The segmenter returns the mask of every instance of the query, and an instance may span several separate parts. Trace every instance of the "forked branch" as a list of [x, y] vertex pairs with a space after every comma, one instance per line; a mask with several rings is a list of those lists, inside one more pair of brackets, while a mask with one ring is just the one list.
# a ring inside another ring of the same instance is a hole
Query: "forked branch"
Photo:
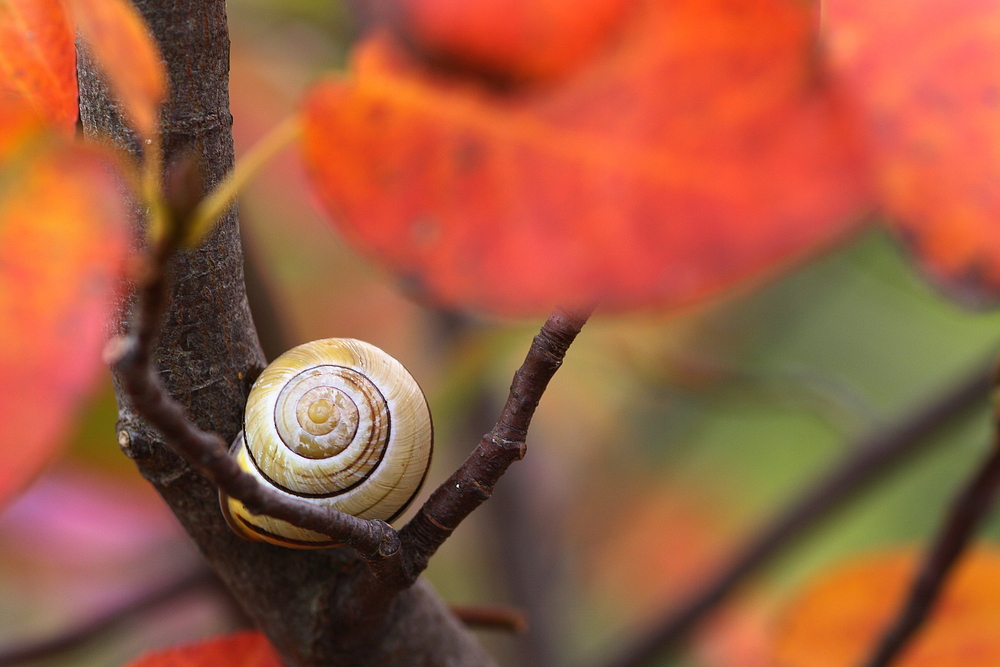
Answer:
[[167, 268], [182, 231], [162, 241], [150, 252], [140, 280], [131, 334], [115, 342], [109, 354], [136, 411], [163, 435], [164, 441], [226, 494], [240, 501], [254, 514], [264, 514], [325, 535], [354, 548], [367, 561], [376, 577], [388, 586], [401, 589], [410, 586], [426, 567], [428, 560], [463, 519], [491, 495], [494, 486], [512, 462], [523, 457], [528, 427], [543, 392], [590, 313], [556, 310], [533, 341], [522, 367], [516, 372], [509, 397], [500, 418], [463, 465], [435, 491], [410, 523], [399, 533], [383, 521], [362, 519], [277, 492], [241, 469], [220, 436], [202, 430], [186, 417], [183, 407], [167, 394], [152, 360], [152, 351], [166, 304], [169, 284]]

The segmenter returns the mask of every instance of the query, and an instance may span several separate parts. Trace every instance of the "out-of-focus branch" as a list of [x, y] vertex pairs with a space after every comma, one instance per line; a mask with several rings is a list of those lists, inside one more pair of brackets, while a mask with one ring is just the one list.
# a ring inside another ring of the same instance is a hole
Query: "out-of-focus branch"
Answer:
[[909, 596], [894, 622], [887, 630], [869, 659], [862, 663], [866, 667], [887, 667], [895, 661], [923, 625], [939, 597], [945, 583], [970, 543], [975, 531], [993, 507], [1000, 484], [1000, 439], [998, 439], [987, 459], [955, 500], [937, 538], [929, 549], [923, 566], [913, 583]]
[[512, 607], [489, 605], [469, 605], [465, 606], [451, 606], [451, 612], [466, 625], [473, 628], [501, 630], [513, 633], [524, 633], [528, 628], [528, 621], [524, 613], [519, 609]]
[[69, 629], [61, 634], [21, 645], [0, 649], [0, 667], [11, 667], [31, 661], [54, 656], [72, 649], [128, 620], [157, 608], [192, 591], [205, 587], [217, 582], [213, 572], [205, 566], [156, 588], [145, 592], [121, 605], [107, 610], [75, 627]]
[[991, 363], [980, 366], [966, 378], [936, 400], [916, 410], [892, 427], [863, 439], [850, 455], [822, 478], [809, 484], [802, 496], [752, 538], [706, 585], [684, 602], [668, 611], [643, 634], [623, 651], [605, 663], [609, 667], [634, 667], [651, 663], [657, 656], [676, 647], [698, 623], [742, 582], [824, 516], [926, 442], [930, 434], [974, 403], [985, 399], [991, 387], [993, 374]]

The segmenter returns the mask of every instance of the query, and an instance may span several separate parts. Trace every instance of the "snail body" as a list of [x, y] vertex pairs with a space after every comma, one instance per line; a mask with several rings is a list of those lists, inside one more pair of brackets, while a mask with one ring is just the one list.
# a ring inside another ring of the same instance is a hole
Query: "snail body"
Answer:
[[[234, 444], [234, 453], [241, 468], [279, 491], [366, 519], [392, 520], [401, 514], [418, 493], [430, 464], [434, 432], [428, 406], [420, 386], [398, 361], [373, 345], [358, 340], [333, 338], [306, 343], [286, 352], [265, 369], [250, 391], [244, 417], [244, 430]], [[243, 537], [296, 548], [320, 548], [334, 545], [328, 537], [270, 517], [251, 514], [238, 500], [222, 496], [223, 513], [234, 530]]]

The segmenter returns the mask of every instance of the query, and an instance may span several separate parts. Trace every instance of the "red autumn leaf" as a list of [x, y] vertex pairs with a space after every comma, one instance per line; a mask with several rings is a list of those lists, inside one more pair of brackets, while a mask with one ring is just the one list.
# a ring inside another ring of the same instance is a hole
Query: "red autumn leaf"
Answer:
[[127, 667], [282, 667], [280, 660], [267, 639], [260, 632], [243, 632], [212, 639], [198, 643], [149, 654], [130, 663]]
[[404, 38], [432, 57], [463, 68], [469, 68], [507, 79], [524, 80], [549, 80], [570, 72], [614, 36], [626, 13], [640, 3], [635, 0], [481, 0], [474, 2], [450, 0], [399, 0], [402, 15], [396, 26]]
[[[40, 116], [55, 127], [72, 132], [77, 118], [77, 93], [74, 30], [66, 14], [61, 0], [0, 0], [0, 109], [0, 126], [7, 121], [6, 107], [17, 104], [15, 100], [22, 99]], [[0, 134], [6, 133], [6, 129], [0, 129]]]
[[868, 139], [873, 153], [879, 197], [896, 230], [911, 245], [932, 277], [965, 297], [996, 299], [1000, 290], [1000, 110], [1000, 4], [975, 0], [918, 0], [900, 3], [871, 2], [867, 0], [829, 0], [826, 15], [832, 61], [866, 118]]
[[129, 0], [68, 0], [73, 9], [78, 28], [92, 49], [95, 58], [102, 67], [117, 98], [121, 103], [134, 128], [146, 139], [153, 137], [158, 130], [160, 107], [166, 97], [167, 81], [163, 62], [158, 48], [142, 17]]
[[101, 366], [100, 351], [126, 244], [127, 209], [115, 175], [110, 171], [104, 150], [93, 147], [50, 141], [29, 158], [23, 153], [0, 168], [0, 356], [0, 448], [4, 455], [0, 473], [0, 506], [25, 486], [56, 453], [79, 398], [93, 382]]
[[845, 236], [864, 197], [857, 153], [837, 103], [809, 55], [812, 47], [810, 8], [797, 0], [643, 0], [613, 48], [558, 85], [522, 95], [506, 96], [429, 73], [382, 37], [369, 40], [355, 54], [349, 80], [319, 83], [305, 101], [303, 149], [315, 190], [346, 236], [441, 304], [514, 314], [545, 312], [554, 304], [601, 302], [616, 309], [688, 303], [796, 260]]
[[[919, 560], [918, 553], [906, 550], [863, 557], [837, 567], [812, 584], [789, 609], [776, 637], [775, 650], [775, 667], [840, 667], [860, 664], [897, 613], [907, 593]], [[981, 546], [966, 554], [950, 580], [928, 623], [898, 661], [898, 667], [994, 667], [1000, 663], [1000, 637], [996, 626], [1000, 613], [1000, 550], [995, 546]]]

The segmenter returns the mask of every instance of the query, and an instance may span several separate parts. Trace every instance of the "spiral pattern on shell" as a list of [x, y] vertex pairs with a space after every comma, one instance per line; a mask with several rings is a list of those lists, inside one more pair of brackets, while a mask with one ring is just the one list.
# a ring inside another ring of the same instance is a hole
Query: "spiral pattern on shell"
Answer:
[[[429, 409], [419, 385], [398, 361], [375, 346], [358, 340], [333, 338], [309, 342], [284, 353], [264, 370], [251, 389], [244, 417], [244, 432], [234, 445], [239, 467], [280, 491], [363, 518], [390, 521], [400, 515], [417, 494], [429, 468], [434, 434]], [[238, 500], [223, 496], [222, 508], [231, 526], [244, 537], [292, 547], [320, 547], [333, 545], [328, 537], [270, 517], [251, 515]]]

